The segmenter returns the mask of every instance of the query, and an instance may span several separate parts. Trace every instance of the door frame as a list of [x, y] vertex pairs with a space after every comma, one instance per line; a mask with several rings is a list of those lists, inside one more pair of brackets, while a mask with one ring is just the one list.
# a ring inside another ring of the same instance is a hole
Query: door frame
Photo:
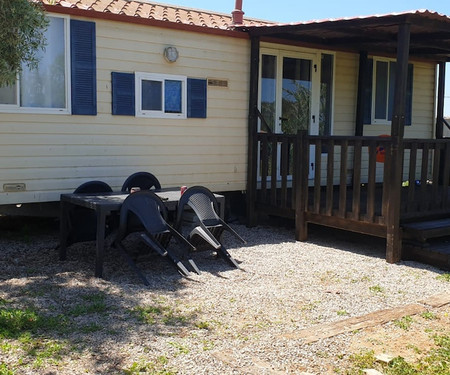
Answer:
[[[262, 86], [262, 55], [276, 56], [276, 101], [275, 116], [274, 133], [281, 133], [282, 101], [282, 94], [283, 84], [282, 80], [283, 74], [283, 58], [293, 58], [307, 60], [311, 61], [311, 91], [312, 93], [308, 134], [313, 135], [319, 135], [320, 92], [320, 75], [321, 53], [320, 51], [309, 52], [289, 50], [267, 47], [260, 48], [259, 54], [258, 93], [258, 108], [261, 112]], [[314, 146], [310, 146], [309, 178], [313, 178], [315, 151]], [[280, 178], [280, 146], [277, 149], [277, 177]], [[258, 151], [258, 170], [257, 174], [259, 182], [261, 178], [259, 169], [260, 163], [260, 155]], [[261, 120], [258, 120], [258, 130], [261, 130]], [[266, 178], [270, 181], [271, 175]], [[292, 175], [287, 177], [292, 180]]]

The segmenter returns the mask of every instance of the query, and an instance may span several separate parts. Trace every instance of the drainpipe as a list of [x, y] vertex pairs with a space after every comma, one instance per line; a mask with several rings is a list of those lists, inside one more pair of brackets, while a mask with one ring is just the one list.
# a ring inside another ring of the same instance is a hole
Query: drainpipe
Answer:
[[243, 23], [243, 17], [244, 13], [242, 10], [242, 0], [236, 0], [235, 4], [235, 8], [232, 12], [232, 21], [233, 25], [242, 25]]

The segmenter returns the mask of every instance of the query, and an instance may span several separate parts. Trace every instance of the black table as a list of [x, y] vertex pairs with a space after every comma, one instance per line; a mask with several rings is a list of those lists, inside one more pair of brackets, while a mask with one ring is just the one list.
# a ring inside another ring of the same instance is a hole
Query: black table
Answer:
[[[65, 260], [67, 253], [67, 241], [69, 233], [69, 213], [72, 206], [79, 206], [95, 210], [97, 218], [96, 239], [96, 248], [95, 277], [103, 277], [103, 267], [105, 247], [106, 218], [114, 212], [119, 212], [123, 202], [129, 193], [120, 192], [118, 193], [84, 194], [62, 194], [60, 200], [60, 245], [59, 250], [60, 260]], [[154, 193], [163, 199], [165, 205], [169, 211], [175, 211], [180, 197], [180, 188], [173, 189], [168, 188]], [[215, 194], [220, 208], [220, 216], [224, 219], [225, 201], [225, 197], [222, 195]]]

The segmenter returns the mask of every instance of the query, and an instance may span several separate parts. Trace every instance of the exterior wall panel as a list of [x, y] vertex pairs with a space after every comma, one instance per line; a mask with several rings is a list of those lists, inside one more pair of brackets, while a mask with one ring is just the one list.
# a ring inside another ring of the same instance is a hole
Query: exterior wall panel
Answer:
[[[159, 178], [163, 186], [204, 185], [215, 191], [244, 190], [246, 181], [249, 58], [249, 41], [245, 39], [225, 37], [100, 20], [95, 20], [97, 39], [97, 116], [49, 115], [2, 113], [0, 123], [0, 167], [1, 173], [0, 204], [52, 201], [58, 200], [61, 193], [72, 192], [79, 184], [92, 179], [102, 179], [118, 191], [127, 176], [136, 171], [145, 170], [152, 172]], [[218, 78], [228, 80], [228, 88], [207, 87], [207, 119], [158, 119], [111, 115], [111, 75], [112, 71], [123, 72], [144, 72], [183, 75], [193, 78]], [[177, 46], [180, 56], [177, 62], [169, 63], [164, 60], [163, 51], [169, 45]], [[26, 192], [3, 192], [2, 188], [4, 183], [26, 183]]]

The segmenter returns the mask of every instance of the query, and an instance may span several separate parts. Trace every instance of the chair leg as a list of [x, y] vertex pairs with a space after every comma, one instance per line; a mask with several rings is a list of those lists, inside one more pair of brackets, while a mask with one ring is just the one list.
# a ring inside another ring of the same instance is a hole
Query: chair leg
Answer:
[[237, 262], [222, 245], [217, 251], [229, 264], [239, 269], [241, 269], [238, 263]]
[[200, 271], [193, 259], [189, 256], [187, 259], [189, 264], [194, 272], [198, 274], [199, 276], [201, 272]]
[[117, 246], [119, 248], [120, 252], [125, 258], [130, 267], [134, 270], [141, 280], [143, 281], [144, 285], [148, 286], [150, 285], [147, 279], [146, 278], [136, 265], [132, 258], [129, 256], [122, 244], [118, 243], [115, 243], [114, 246], [115, 247]]
[[167, 256], [176, 267], [179, 272], [184, 276], [189, 276], [190, 274], [189, 270], [185, 267], [183, 263], [171, 252], [167, 251]]

